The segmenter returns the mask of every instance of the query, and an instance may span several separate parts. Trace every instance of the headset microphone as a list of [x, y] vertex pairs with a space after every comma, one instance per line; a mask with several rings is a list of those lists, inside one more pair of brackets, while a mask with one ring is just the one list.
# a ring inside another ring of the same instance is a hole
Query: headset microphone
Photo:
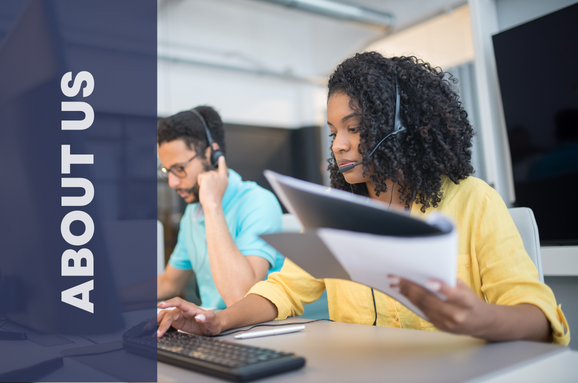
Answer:
[[363, 163], [361, 162], [363, 161], [344, 166], [339, 168], [339, 172], [343, 173], [352, 169], [356, 166], [357, 166]]
[[[396, 135], [402, 132], [406, 132], [406, 128], [402, 126], [401, 121], [399, 117], [400, 101], [400, 96], [398, 88], [397, 79], [396, 77], [396, 100], [394, 120], [394, 131], [389, 134], [380, 141], [371, 152], [368, 157], [370, 157], [381, 144], [388, 138], [393, 135]], [[356, 163], [344, 166], [339, 168], [339, 172], [342, 173], [346, 172], [363, 163], [361, 161]], [[401, 142], [403, 135], [399, 135], [398, 138]]]

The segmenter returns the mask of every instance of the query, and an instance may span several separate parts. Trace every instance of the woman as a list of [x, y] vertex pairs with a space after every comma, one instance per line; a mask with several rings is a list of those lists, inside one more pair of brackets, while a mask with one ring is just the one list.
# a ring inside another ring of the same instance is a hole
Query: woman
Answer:
[[[386, 58], [375, 52], [367, 52], [346, 60], [330, 76], [327, 109], [333, 152], [330, 160], [331, 186], [382, 201], [415, 217], [421, 217], [438, 210], [455, 218], [460, 235], [458, 247], [458, 282], [453, 288], [439, 281], [430, 280], [427, 289], [396, 276], [389, 276], [392, 288], [397, 289], [425, 313], [432, 322], [427, 322], [393, 299], [368, 287], [342, 280], [316, 280], [287, 259], [281, 272], [271, 274], [267, 281], [256, 284], [244, 299], [219, 313], [208, 312], [178, 298], [158, 304], [160, 308], [177, 307], [172, 311], [163, 311], [158, 315], [159, 337], [172, 325], [189, 332], [214, 335], [231, 328], [302, 314], [304, 305], [317, 299], [327, 289], [330, 317], [335, 321], [466, 334], [491, 341], [530, 340], [568, 344], [570, 336], [566, 321], [550, 289], [539, 281], [537, 270], [525, 251], [520, 237], [504, 203], [496, 192], [481, 180], [468, 176], [473, 172], [470, 149], [473, 132], [456, 94], [451, 88], [445, 73], [412, 57]], [[436, 293], [447, 297], [443, 301]]]

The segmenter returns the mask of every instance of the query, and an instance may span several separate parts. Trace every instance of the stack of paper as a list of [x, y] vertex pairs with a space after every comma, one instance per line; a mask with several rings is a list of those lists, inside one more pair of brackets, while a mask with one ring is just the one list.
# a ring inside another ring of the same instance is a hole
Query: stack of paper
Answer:
[[261, 235], [263, 239], [310, 274], [316, 278], [335, 278], [353, 281], [372, 287], [390, 296], [427, 320], [426, 316], [404, 296], [392, 290], [387, 276], [391, 274], [405, 278], [425, 287], [428, 280], [433, 279], [439, 280], [451, 286], [455, 286], [457, 269], [457, 233], [451, 218], [440, 214], [431, 213], [426, 220], [415, 219], [406, 214], [388, 209], [388, 205], [359, 196], [325, 187], [285, 176], [266, 170], [265, 175], [287, 210], [297, 217], [305, 229], [303, 233], [281, 233]]

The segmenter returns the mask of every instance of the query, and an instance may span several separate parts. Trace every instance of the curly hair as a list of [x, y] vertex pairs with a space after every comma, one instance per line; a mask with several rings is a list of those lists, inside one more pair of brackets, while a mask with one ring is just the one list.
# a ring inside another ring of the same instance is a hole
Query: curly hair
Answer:
[[[399, 186], [401, 200], [408, 208], [411, 202], [421, 204], [422, 213], [431, 207], [437, 207], [442, 197], [441, 187], [443, 174], [457, 184], [474, 172], [471, 163], [471, 152], [473, 129], [467, 118], [467, 114], [451, 84], [458, 82], [451, 75], [414, 57], [397, 57], [387, 58], [376, 52], [367, 52], [357, 54], [341, 63], [330, 77], [328, 84], [328, 98], [335, 94], [345, 94], [351, 98], [350, 107], [361, 115], [359, 152], [363, 155], [362, 164], [365, 178], [373, 164], [374, 172], [369, 178], [375, 183], [375, 191], [378, 196], [388, 190], [386, 180], [390, 179]], [[366, 183], [351, 185], [347, 183], [332, 153], [329, 164], [331, 187], [368, 196]], [[369, 159], [368, 155], [380, 140], [393, 131], [396, 94], [396, 78], [400, 95], [400, 118], [406, 129], [402, 140], [388, 139], [381, 144]]]
[[[170, 142], [178, 139], [182, 139], [189, 149], [193, 149], [197, 152], [200, 152], [200, 157], [205, 159], [204, 150], [209, 145], [207, 135], [203, 125], [198, 116], [187, 110], [159, 120], [157, 130], [157, 143], [160, 147], [161, 143]], [[203, 116], [211, 135], [213, 142], [217, 143], [221, 151], [226, 154], [224, 131], [223, 124], [220, 116], [216, 110], [209, 106], [197, 106], [195, 109]]]

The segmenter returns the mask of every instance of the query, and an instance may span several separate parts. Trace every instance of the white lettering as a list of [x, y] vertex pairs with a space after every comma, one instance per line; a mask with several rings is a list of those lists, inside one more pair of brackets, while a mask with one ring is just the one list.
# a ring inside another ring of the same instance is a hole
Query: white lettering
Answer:
[[[94, 313], [94, 305], [90, 301], [89, 294], [94, 288], [94, 280], [89, 281], [61, 292], [61, 301], [91, 313]], [[81, 298], [76, 298], [77, 295], [81, 295]]]
[[[93, 221], [88, 213], [79, 210], [75, 210], [66, 214], [61, 221], [61, 235], [68, 244], [74, 246], [83, 246], [91, 240], [94, 234], [95, 226]], [[65, 250], [61, 257], [61, 276], [94, 276], [94, 257], [92, 251], [85, 247], [77, 251], [70, 249]], [[61, 120], [61, 130], [85, 130], [93, 125], [95, 114], [91, 105], [81, 101], [61, 101], [61, 112], [73, 112], [78, 111], [84, 113], [84, 120]], [[61, 178], [61, 188], [82, 188], [85, 194], [78, 196], [61, 196], [61, 206], [86, 206], [94, 199], [94, 187], [91, 181], [85, 178], [71, 178]], [[82, 70], [76, 75], [71, 87], [72, 72], [65, 73], [61, 79], [61, 92], [68, 97], [76, 97], [83, 87], [82, 97], [87, 97], [91, 95], [94, 89], [94, 79], [91, 73]], [[94, 313], [94, 306], [90, 299], [90, 293], [94, 288], [94, 279], [61, 292], [61, 301], [88, 312]], [[71, 165], [86, 164], [94, 164], [94, 156], [90, 154], [71, 154], [70, 145], [61, 144], [61, 174], [71, 174]], [[84, 226], [84, 232], [80, 235], [74, 235], [71, 231], [71, 224], [76, 221], [82, 222]]]
[[91, 154], [79, 155], [81, 154], [70, 154], [70, 145], [61, 145], [61, 174], [70, 174], [70, 166], [73, 164], [94, 164], [94, 156]]
[[[69, 212], [62, 220], [61, 225], [61, 233], [66, 242], [74, 246], [82, 246], [91, 240], [94, 233], [94, 223], [90, 215], [82, 211], [77, 210]], [[74, 221], [80, 221], [84, 224], [85, 228], [84, 233], [77, 236], [71, 233], [70, 226]]]
[[83, 178], [61, 178], [61, 187], [74, 188], [84, 188], [84, 195], [80, 196], [61, 196], [61, 206], [85, 206], [89, 204], [92, 200], [94, 196], [94, 187], [90, 180]]
[[[92, 252], [88, 249], [84, 248], [77, 252], [68, 248], [62, 255], [61, 260], [61, 276], [93, 276], [94, 272], [94, 261]], [[82, 266], [82, 262], [83, 258], [86, 262], [86, 266]]]
[[94, 121], [94, 111], [90, 104], [85, 102], [77, 101], [62, 101], [61, 104], [61, 111], [79, 111], [85, 113], [85, 118], [82, 120], [74, 120], [70, 121], [62, 120], [61, 123], [61, 130], [84, 130], [90, 127]]
[[94, 79], [91, 73], [84, 71], [80, 71], [75, 77], [72, 87], [68, 87], [69, 82], [72, 81], [72, 72], [68, 72], [64, 74], [61, 80], [61, 89], [63, 94], [68, 97], [75, 97], [79, 92], [83, 81], [86, 81], [86, 86], [83, 91], [83, 97], [88, 97], [93, 92], [94, 88]]

